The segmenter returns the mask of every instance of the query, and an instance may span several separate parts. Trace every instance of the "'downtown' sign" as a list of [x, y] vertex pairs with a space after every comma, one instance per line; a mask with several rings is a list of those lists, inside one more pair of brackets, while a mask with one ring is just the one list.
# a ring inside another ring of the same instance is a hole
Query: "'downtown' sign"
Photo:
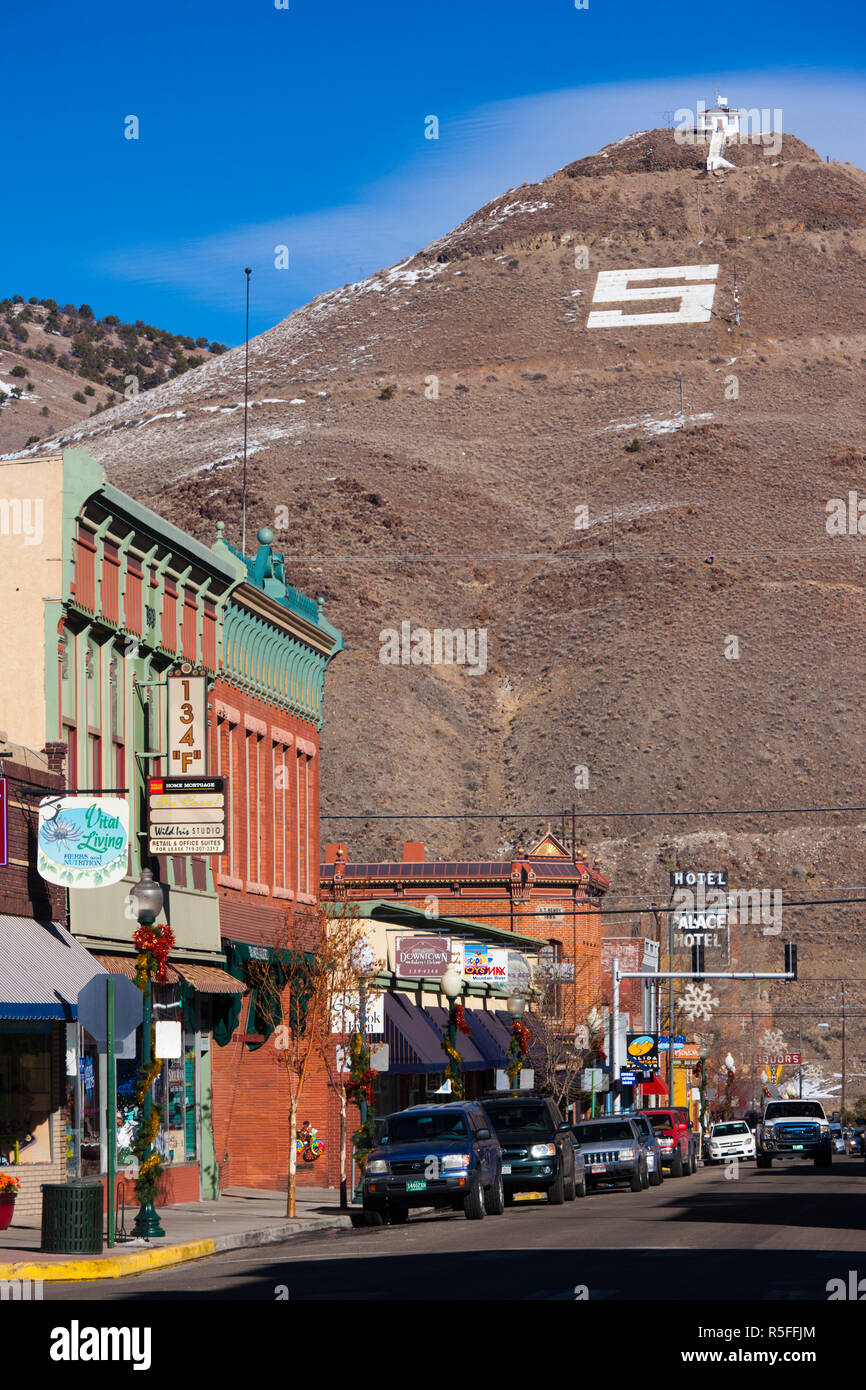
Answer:
[[118, 882], [127, 871], [129, 834], [128, 829], [128, 804], [118, 797], [67, 796], [43, 798], [39, 808], [38, 855], [37, 867], [39, 874], [48, 882], [73, 888], [103, 887]]

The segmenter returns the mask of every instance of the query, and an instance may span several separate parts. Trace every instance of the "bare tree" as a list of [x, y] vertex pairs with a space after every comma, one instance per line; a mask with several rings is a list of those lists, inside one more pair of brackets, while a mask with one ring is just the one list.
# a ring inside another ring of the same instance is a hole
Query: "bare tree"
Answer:
[[[522, 1017], [530, 1036], [528, 1060], [534, 1071], [537, 1088], [554, 1098], [561, 1111], [581, 1093], [580, 1074], [586, 1063], [586, 1048], [580, 1043], [580, 1031], [564, 1021], [560, 997], [561, 984], [552, 971], [537, 974], [539, 989], [536, 1008]], [[582, 974], [588, 967], [588, 963], [577, 974]], [[600, 997], [593, 1006], [601, 1005]]]

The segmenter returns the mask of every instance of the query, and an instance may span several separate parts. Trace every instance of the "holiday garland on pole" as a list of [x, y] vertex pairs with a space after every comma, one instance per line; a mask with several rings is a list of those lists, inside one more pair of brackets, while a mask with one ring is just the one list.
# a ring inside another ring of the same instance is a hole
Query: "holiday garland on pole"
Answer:
[[[151, 1022], [150, 1031], [151, 1062], [140, 1067], [135, 1085], [136, 1100], [143, 1115], [130, 1148], [139, 1163], [139, 1173], [135, 1183], [136, 1197], [143, 1206], [155, 1200], [162, 1169], [162, 1156], [155, 1150], [148, 1154], [159, 1133], [159, 1111], [154, 1105], [145, 1120], [144, 1113], [146, 1101], [153, 1085], [161, 1070], [162, 1062], [156, 1055], [155, 1040], [155, 1027]], [[135, 984], [144, 995], [153, 977], [159, 983], [165, 983], [167, 978], [167, 957], [176, 940], [170, 927], [166, 924], [161, 926], [141, 925], [134, 934], [133, 941], [139, 953], [136, 960]]]
[[510, 1085], [513, 1089], [517, 1077], [522, 1068], [522, 1062], [528, 1050], [530, 1039], [529, 1029], [516, 1017], [512, 1025], [512, 1034], [509, 1045], [506, 1061], [506, 1069]]
[[345, 1084], [346, 1098], [359, 1106], [361, 1124], [352, 1136], [352, 1143], [359, 1168], [363, 1167], [366, 1157], [375, 1144], [375, 1122], [373, 1081], [376, 1074], [370, 1064], [371, 1058], [369, 1046], [361, 1032], [353, 1033], [350, 1048], [350, 1072]]

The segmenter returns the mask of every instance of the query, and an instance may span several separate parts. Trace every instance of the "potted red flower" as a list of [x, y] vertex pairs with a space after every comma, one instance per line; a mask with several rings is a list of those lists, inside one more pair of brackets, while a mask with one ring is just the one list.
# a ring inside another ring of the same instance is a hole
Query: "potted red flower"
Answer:
[[14, 1209], [15, 1199], [20, 1188], [20, 1178], [5, 1175], [0, 1171], [0, 1232], [8, 1229], [11, 1223]]

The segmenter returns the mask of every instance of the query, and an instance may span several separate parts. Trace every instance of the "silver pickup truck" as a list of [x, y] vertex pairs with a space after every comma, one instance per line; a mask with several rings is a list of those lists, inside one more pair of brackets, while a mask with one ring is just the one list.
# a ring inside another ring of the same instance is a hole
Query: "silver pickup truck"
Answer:
[[816, 1166], [831, 1166], [832, 1152], [829, 1122], [820, 1101], [793, 1099], [789, 1100], [773, 1100], [766, 1103], [757, 1134], [756, 1162], [759, 1169], [771, 1168], [773, 1158], [813, 1158]]

